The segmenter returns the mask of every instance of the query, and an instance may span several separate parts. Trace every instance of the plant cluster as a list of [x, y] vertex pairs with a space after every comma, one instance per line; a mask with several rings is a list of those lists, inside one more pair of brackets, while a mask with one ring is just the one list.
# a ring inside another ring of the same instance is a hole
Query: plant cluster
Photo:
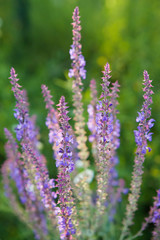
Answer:
[[[69, 123], [70, 118], [67, 104], [64, 95], [60, 99], [56, 109], [50, 93], [47, 86], [42, 85], [42, 92], [48, 113], [46, 120], [46, 124], [49, 130], [49, 142], [52, 146], [55, 163], [58, 171], [56, 179], [50, 179], [46, 164], [46, 160], [39, 150], [39, 131], [36, 125], [34, 116], [30, 116], [29, 107], [26, 91], [19, 85], [17, 75], [13, 67], [11, 70], [10, 77], [12, 88], [16, 101], [16, 106], [14, 110], [14, 117], [19, 121], [15, 129], [17, 142], [9, 130], [5, 128], [5, 133], [7, 140], [5, 147], [7, 158], [1, 169], [4, 183], [5, 193], [16, 215], [32, 229], [36, 239], [44, 240], [55, 239], [73, 240], [74, 239], [111, 239], [130, 240], [140, 236], [150, 222], [154, 224], [154, 230], [152, 234], [152, 239], [156, 240], [160, 239], [160, 190], [158, 190], [152, 207], [140, 230], [133, 236], [129, 228], [133, 225], [133, 221], [140, 195], [142, 180], [143, 168], [146, 152], [151, 150], [147, 142], [152, 140], [152, 133], [150, 130], [154, 124], [154, 119], [151, 118], [152, 88], [152, 80], [150, 80], [147, 71], [144, 71], [143, 90], [144, 94], [143, 96], [144, 102], [136, 120], [138, 124], [137, 130], [134, 131], [136, 146], [134, 165], [129, 193], [125, 186], [124, 180], [119, 178], [116, 168], [118, 161], [117, 150], [120, 145], [120, 123], [117, 116], [118, 112], [117, 106], [118, 104], [119, 85], [118, 81], [111, 84], [110, 80], [111, 76], [110, 65], [107, 63], [104, 68], [101, 86], [102, 90], [100, 97], [97, 96], [96, 84], [95, 80], [91, 80], [90, 86], [91, 94], [91, 101], [88, 107], [89, 118], [87, 124], [91, 134], [89, 137], [92, 147], [92, 153], [95, 163], [95, 171], [91, 168], [89, 159], [89, 151], [86, 144], [87, 140], [83, 110], [82, 94], [83, 86], [82, 79], [86, 79], [85, 60], [82, 54], [82, 47], [80, 43], [81, 37], [81, 27], [78, 7], [76, 7], [73, 13], [73, 43], [70, 50], [70, 57], [72, 61], [72, 67], [69, 71], [69, 77], [74, 79], [72, 87], [73, 95], [74, 119], [75, 123], [73, 128]], [[128, 202], [122, 226], [118, 220], [117, 209], [122, 199], [122, 194], [128, 194]], [[96, 178], [96, 191], [92, 191], [89, 184]]]

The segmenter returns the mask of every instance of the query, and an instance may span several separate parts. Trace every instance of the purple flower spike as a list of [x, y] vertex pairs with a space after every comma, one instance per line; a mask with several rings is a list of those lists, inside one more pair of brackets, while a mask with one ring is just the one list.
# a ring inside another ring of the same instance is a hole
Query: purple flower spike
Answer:
[[110, 86], [111, 91], [109, 94], [109, 104], [110, 112], [109, 123], [110, 121], [108, 134], [110, 134], [110, 136], [111, 142], [109, 147], [110, 149], [110, 154], [111, 158], [110, 159], [111, 167], [109, 173], [109, 179], [108, 181], [109, 183], [107, 188], [106, 191], [108, 195], [108, 199], [107, 199], [109, 215], [111, 216], [110, 220], [113, 220], [116, 213], [117, 204], [121, 201], [121, 196], [124, 191], [125, 184], [124, 180], [118, 178], [118, 174], [116, 169], [116, 165], [117, 165], [119, 161], [116, 152], [120, 145], [120, 139], [119, 141], [120, 133], [120, 124], [118, 119], [117, 118], [117, 114], [120, 112], [116, 109], [119, 103], [117, 99], [119, 96], [119, 88], [120, 86], [117, 80], [114, 84], [113, 82], [111, 88]]
[[102, 76], [103, 83], [101, 84], [102, 88], [102, 92], [100, 98], [99, 104], [97, 104], [97, 108], [96, 121], [97, 127], [96, 132], [98, 152], [98, 159], [97, 166], [98, 170], [97, 181], [98, 185], [97, 190], [98, 197], [97, 204], [99, 211], [100, 217], [104, 210], [105, 204], [107, 200], [107, 196], [111, 195], [113, 188], [108, 187], [111, 185], [115, 185], [115, 181], [114, 177], [115, 175], [115, 171], [114, 167], [116, 163], [113, 159], [114, 159], [116, 150], [119, 145], [119, 139], [118, 141], [119, 133], [119, 122], [117, 121], [116, 114], [118, 113], [116, 107], [118, 103], [116, 98], [118, 97], [117, 91], [118, 93], [119, 89], [118, 90], [119, 85], [117, 81], [111, 89], [112, 91], [111, 93], [109, 87], [110, 83], [109, 79], [111, 78], [110, 73], [111, 71], [108, 62], [105, 66], [103, 73], [103, 78]]
[[[73, 30], [72, 29], [73, 37], [73, 43], [70, 50], [70, 55], [72, 62], [71, 66], [73, 67], [69, 70], [69, 77], [73, 77], [72, 92], [73, 90], [73, 103], [74, 109], [73, 111], [74, 115], [75, 127], [74, 125], [76, 138], [79, 159], [82, 163], [84, 170], [87, 170], [89, 163], [87, 159], [89, 155], [88, 149], [86, 143], [87, 140], [85, 128], [85, 120], [83, 114], [83, 107], [82, 96], [83, 84], [82, 79], [86, 79], [86, 74], [85, 65], [86, 63], [84, 58], [82, 54], [82, 46], [80, 42], [81, 38], [81, 32], [80, 34], [81, 29], [79, 12], [79, 8], [77, 6], [74, 10], [73, 15], [73, 24], [72, 22]], [[74, 190], [77, 192], [77, 197], [79, 201], [81, 210], [81, 219], [83, 219], [83, 223], [85, 227], [86, 226], [88, 218], [85, 218], [87, 214], [89, 218], [88, 210], [89, 211], [91, 200], [89, 185], [84, 179], [78, 182], [77, 186], [78, 190]], [[84, 201], [86, 201], [86, 206], [84, 209]]]
[[58, 202], [60, 206], [59, 210], [58, 208], [59, 227], [61, 238], [62, 239], [66, 239], [64, 240], [71, 239], [69, 237], [75, 234], [76, 230], [74, 224], [75, 219], [74, 200], [72, 194], [72, 189], [70, 179], [70, 174], [74, 169], [74, 162], [72, 158], [72, 150], [71, 145], [73, 142], [73, 137], [71, 134], [71, 128], [68, 122], [70, 119], [67, 114], [68, 114], [65, 98], [62, 96], [58, 105], [59, 114], [60, 132], [60, 137], [58, 146], [59, 148], [58, 155], [59, 153], [58, 176], [57, 183], [56, 187], [59, 188], [57, 192], [59, 197]]
[[151, 115], [151, 110], [150, 106], [152, 102], [152, 97], [153, 91], [151, 90], [152, 86], [151, 84], [152, 80], [150, 80], [147, 71], [144, 71], [143, 76], [144, 74], [144, 78], [143, 82], [144, 88], [143, 87], [144, 94], [143, 96], [144, 100], [141, 111], [139, 113], [138, 111], [138, 116], [136, 120], [139, 124], [137, 128], [138, 129], [134, 131], [136, 144], [137, 145], [136, 156], [134, 162], [134, 167], [133, 171], [131, 184], [129, 197], [128, 198], [129, 202], [127, 206], [126, 212], [126, 216], [123, 223], [123, 228], [122, 232], [121, 239], [124, 239], [124, 237], [128, 236], [129, 232], [129, 228], [133, 223], [133, 219], [135, 212], [137, 209], [137, 205], [140, 194], [141, 187], [142, 181], [143, 168], [143, 164], [147, 150], [147, 148], [150, 153], [151, 149], [147, 145], [147, 140], [150, 141], [152, 140], [152, 134], [154, 133], [149, 132], [151, 127], [154, 125], [154, 119], [149, 119]]
[[[54, 109], [53, 104], [55, 103], [51, 100], [52, 98], [52, 97], [49, 90], [47, 89], [49, 88], [44, 85], [42, 85], [42, 92], [44, 99], [46, 103], [46, 107], [48, 110], [48, 114], [46, 120], [46, 124], [49, 130], [49, 143], [53, 145], [54, 155], [54, 157], [56, 161], [56, 166], [57, 168], [60, 164], [60, 157], [59, 144], [61, 136], [60, 130], [59, 121], [58, 111]], [[76, 149], [77, 145], [76, 140], [74, 134], [73, 134], [72, 135], [72, 143], [71, 141], [72, 146], [73, 158], [75, 162], [77, 159], [77, 154]], [[71, 130], [69, 130], [72, 131], [72, 134], [73, 132], [72, 128]]]
[[17, 74], [15, 72], [14, 68], [11, 68], [10, 74], [11, 74], [10, 78], [8, 78], [12, 80], [10, 81], [12, 85], [12, 90], [17, 101], [16, 103], [16, 107], [14, 115], [15, 117], [19, 122], [19, 123], [15, 129], [17, 137], [17, 138], [19, 141], [21, 140], [25, 129], [27, 124], [26, 118], [28, 117], [28, 103], [26, 98], [26, 94], [25, 91], [20, 89], [21, 87], [17, 82], [20, 80], [17, 78]]
[[69, 52], [72, 62], [71, 66], [73, 67], [69, 70], [69, 77], [73, 77], [74, 78], [72, 87], [73, 93], [74, 118], [75, 122], [75, 132], [77, 137], [77, 141], [79, 152], [79, 157], [81, 161], [82, 161], [85, 168], [87, 168], [89, 164], [87, 161], [88, 155], [89, 155], [87, 146], [86, 145], [86, 139], [87, 141], [85, 129], [85, 123], [83, 115], [82, 91], [83, 86], [82, 79], [86, 79], [86, 71], [84, 68], [86, 63], [84, 57], [81, 52], [82, 46], [80, 43], [81, 37], [81, 32], [80, 34], [81, 29], [79, 12], [79, 8], [77, 6], [74, 10], [73, 15], [73, 24], [72, 22], [73, 30], [72, 29], [73, 37], [73, 43]]
[[57, 110], [55, 110], [53, 106], [54, 104], [55, 103], [51, 100], [52, 98], [52, 97], [50, 93], [50, 90], [48, 90], [48, 87], [44, 85], [42, 85], [41, 88], [42, 88], [42, 92], [44, 99], [44, 100], [46, 103], [46, 109], [48, 109], [48, 114], [46, 120], [46, 126], [48, 127], [49, 131], [49, 143], [52, 144], [53, 144], [54, 156], [56, 160], [56, 161], [58, 165], [59, 159], [59, 155], [58, 157], [57, 150], [58, 152], [57, 144], [59, 137], [59, 130], [60, 128], [59, 123], [59, 119]]
[[[84, 68], [86, 64], [84, 57], [81, 52], [81, 44], [78, 42], [81, 40], [81, 36], [80, 31], [81, 29], [79, 17], [79, 9], [80, 8], [76, 7], [73, 14], [73, 24], [72, 22], [73, 28], [73, 43], [69, 52], [70, 53], [70, 57], [73, 62], [72, 63], [72, 69], [69, 70], [69, 77], [74, 77], [75, 79], [79, 78], [79, 82], [80, 80], [81, 82], [80, 78], [85, 79], [86, 77], [86, 71]], [[78, 83], [82, 84], [80, 82]]]
[[[49, 177], [48, 172], [46, 166], [45, 158], [41, 155], [38, 149], [38, 136], [39, 134], [37, 129], [35, 126], [35, 119], [30, 117], [29, 114], [28, 103], [25, 90], [20, 90], [21, 86], [17, 83], [19, 79], [18, 79], [14, 69], [11, 69], [11, 78], [10, 76], [13, 91], [16, 99], [16, 107], [14, 115], [18, 121], [18, 125], [15, 129], [17, 138], [20, 142], [22, 152], [23, 164], [23, 176], [25, 183], [25, 188], [30, 199], [29, 201], [33, 201], [34, 203], [32, 207], [30, 202], [30, 205], [28, 208], [34, 209], [33, 215], [32, 213], [30, 218], [36, 219], [41, 223], [37, 226], [36, 224], [35, 231], [38, 227], [38, 233], [42, 234], [41, 233], [43, 227], [40, 225], [44, 223], [41, 218], [43, 214], [39, 214], [39, 206], [41, 210], [45, 208], [50, 209], [49, 217], [51, 221], [54, 226], [56, 225], [54, 211], [55, 203], [50, 190], [49, 184]], [[16, 180], [18, 175], [11, 176]], [[46, 189], [46, 183], [48, 187]]]

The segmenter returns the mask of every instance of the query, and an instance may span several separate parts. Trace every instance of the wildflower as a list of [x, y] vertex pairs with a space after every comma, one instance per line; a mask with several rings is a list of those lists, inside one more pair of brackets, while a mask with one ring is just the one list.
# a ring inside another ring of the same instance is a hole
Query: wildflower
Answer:
[[83, 114], [82, 92], [82, 88], [83, 82], [82, 84], [81, 78], [84, 79], [86, 78], [86, 71], [84, 68], [86, 63], [82, 54], [81, 49], [81, 43], [80, 45], [81, 35], [80, 30], [81, 30], [79, 13], [79, 9], [80, 8], [76, 7], [73, 13], [73, 21], [72, 26], [73, 24], [73, 31], [72, 29], [73, 35], [73, 43], [71, 46], [70, 53], [70, 57], [72, 61], [72, 69], [69, 70], [69, 77], [73, 77], [74, 78], [72, 87], [73, 91], [73, 100], [74, 112], [75, 128], [75, 132], [77, 136], [77, 140], [79, 152], [79, 156], [80, 158], [84, 163], [84, 167], [88, 166], [87, 158], [89, 154], [87, 149], [86, 142], [87, 138], [86, 137], [85, 128], [84, 130], [85, 124]]
[[[145, 159], [146, 149], [148, 149], [147, 142], [147, 140], [151, 141], [152, 139], [152, 134], [150, 131], [149, 133], [150, 129], [154, 124], [153, 125], [154, 120], [153, 119], [149, 119], [151, 115], [151, 110], [150, 105], [152, 102], [152, 98], [151, 96], [153, 93], [152, 89], [151, 91], [152, 86], [151, 84], [152, 80], [150, 80], [147, 71], [144, 71], [143, 76], [144, 74], [144, 84], [143, 82], [144, 88], [143, 87], [144, 94], [143, 96], [144, 100], [143, 105], [141, 110], [142, 111], [138, 112], [139, 117], [135, 120], [140, 123], [139, 124], [137, 128], [138, 129], [134, 131], [136, 144], [137, 144], [136, 156], [134, 162], [134, 166], [131, 183], [130, 192], [128, 199], [129, 202], [126, 209], [126, 214], [125, 218], [123, 222], [123, 227], [122, 234], [120, 240], [124, 239], [129, 233], [129, 227], [133, 224], [133, 220], [134, 214], [137, 209], [137, 204], [140, 194], [140, 188], [142, 181], [143, 167], [143, 163]], [[150, 147], [148, 151], [151, 151]]]
[[[89, 167], [89, 163], [87, 159], [89, 155], [88, 149], [86, 143], [87, 140], [85, 128], [85, 122], [83, 114], [82, 92], [83, 88], [83, 84], [82, 79], [86, 79], [85, 61], [81, 51], [82, 47], [80, 43], [81, 37], [81, 32], [80, 34], [81, 29], [79, 12], [79, 8], [77, 6], [74, 10], [72, 19], [74, 20], [72, 24], [73, 28], [72, 32], [73, 34], [73, 42], [71, 46], [70, 55], [72, 62], [72, 68], [69, 72], [69, 76], [74, 78], [73, 79], [72, 89], [73, 93], [73, 101], [74, 111], [73, 109], [75, 125], [74, 124], [78, 153], [79, 160], [83, 162], [83, 167], [85, 171]], [[81, 182], [80, 180], [74, 188], [74, 192], [79, 201], [80, 215], [80, 220], [81, 218], [80, 224], [84, 227], [80, 227], [85, 229], [88, 224], [89, 215], [89, 211], [91, 203], [91, 192], [88, 184], [84, 178]]]
[[[29, 116], [28, 102], [26, 97], [26, 93], [24, 90], [20, 90], [21, 86], [17, 83], [19, 79], [18, 79], [14, 69], [12, 67], [11, 72], [11, 78], [10, 76], [13, 91], [16, 99], [16, 112], [15, 116], [18, 121], [18, 125], [16, 129], [17, 138], [20, 142], [22, 152], [23, 164], [23, 170], [24, 168], [23, 176], [26, 181], [26, 188], [31, 196], [32, 195], [31, 199], [36, 202], [37, 202], [36, 207], [38, 208], [39, 203], [38, 202], [40, 198], [45, 208], [50, 208], [49, 217], [55, 227], [56, 224], [54, 212], [55, 203], [49, 185], [49, 176], [44, 157], [40, 153], [37, 147], [37, 136], [38, 134], [37, 129], [34, 124], [34, 120]], [[47, 183], [47, 188], [45, 187]]]
[[[100, 98], [99, 104], [97, 106], [97, 115], [96, 119], [97, 127], [98, 151], [99, 162], [97, 163], [98, 173], [99, 173], [97, 178], [98, 186], [98, 198], [97, 203], [99, 207], [102, 212], [104, 211], [104, 207], [107, 206], [109, 211], [110, 219], [112, 219], [116, 212], [116, 205], [120, 199], [120, 195], [123, 191], [123, 187], [119, 183], [117, 171], [116, 171], [115, 167], [118, 162], [116, 155], [116, 151], [120, 144], [119, 138], [120, 134], [120, 126], [119, 121], [117, 118], [117, 114], [118, 112], [117, 107], [118, 103], [117, 99], [119, 90], [119, 85], [117, 81], [111, 85], [113, 86], [109, 88], [110, 82], [109, 83], [110, 75], [110, 67], [108, 62], [105, 67], [105, 71], [102, 73], [104, 74], [102, 86], [102, 92]], [[117, 191], [119, 193], [117, 196]]]
[[110, 71], [111, 73], [109, 64], [107, 63], [105, 67], [105, 71], [103, 71], [104, 76], [102, 77], [103, 83], [101, 84], [102, 86], [102, 92], [99, 103], [97, 106], [97, 112], [96, 119], [97, 129], [98, 155], [97, 170], [98, 170], [97, 181], [98, 184], [97, 189], [98, 198], [97, 202], [97, 206], [101, 215], [104, 210], [104, 206], [106, 199], [107, 195], [106, 190], [107, 186], [108, 188], [109, 174], [111, 167], [111, 153], [110, 148], [111, 150], [112, 146], [111, 134], [113, 130], [113, 119], [112, 115], [110, 115], [111, 110], [110, 106], [111, 107], [109, 99], [109, 95], [110, 91], [108, 87], [110, 83], [109, 80], [111, 76], [109, 75]]
[[72, 158], [71, 146], [72, 140], [73, 142], [73, 137], [69, 134], [70, 126], [68, 122], [70, 119], [67, 115], [68, 111], [65, 109], [69, 108], [67, 107], [65, 102], [65, 98], [62, 96], [58, 105], [59, 114], [60, 132], [61, 137], [60, 137], [58, 146], [59, 148], [59, 156], [60, 156], [58, 168], [58, 174], [57, 183], [56, 187], [59, 188], [57, 192], [59, 197], [58, 200], [58, 204], [60, 205], [58, 213], [59, 223], [60, 232], [61, 236], [61, 239], [69, 239], [66, 237], [68, 237], [76, 233], [76, 231], [74, 221], [75, 221], [74, 216], [74, 200], [72, 194], [72, 189], [70, 181], [70, 175], [69, 175], [74, 169], [74, 162]]

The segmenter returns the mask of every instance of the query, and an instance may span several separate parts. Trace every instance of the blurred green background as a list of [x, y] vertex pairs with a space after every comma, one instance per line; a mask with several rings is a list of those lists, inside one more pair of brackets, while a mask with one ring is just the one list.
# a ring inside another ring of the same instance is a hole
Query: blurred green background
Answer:
[[[139, 201], [139, 210], [136, 214], [133, 232], [139, 229], [141, 221], [146, 217], [149, 207], [152, 203], [152, 198], [156, 193], [156, 189], [160, 188], [160, 148], [159, 144], [160, 126], [160, 85], [159, 81], [160, 71], [160, 0], [154, 0], [151, 1], [147, 0], [74, 0], [0, 0], [0, 123], [0, 166], [5, 160], [4, 146], [5, 140], [3, 130], [5, 126], [14, 131], [16, 121], [13, 116], [13, 110], [15, 106], [15, 101], [8, 78], [11, 66], [15, 68], [20, 79], [20, 83], [27, 90], [30, 103], [30, 108], [31, 114], [37, 114], [37, 123], [40, 129], [43, 147], [42, 151], [47, 157], [50, 174], [55, 177], [54, 167], [51, 147], [48, 143], [48, 131], [45, 125], [46, 110], [41, 91], [41, 84], [44, 83], [50, 88], [53, 95], [53, 100], [57, 104], [61, 95], [65, 95], [68, 103], [71, 107], [72, 101], [71, 86], [72, 84], [67, 75], [71, 62], [69, 58], [69, 50], [72, 43], [72, 30], [71, 26], [72, 18], [72, 13], [75, 6], [79, 6], [82, 26], [82, 36], [83, 54], [86, 60], [87, 78], [84, 82], [84, 97], [85, 117], [87, 120], [87, 105], [90, 100], [89, 82], [92, 78], [96, 78], [99, 94], [101, 89], [100, 85], [103, 67], [107, 61], [110, 63], [112, 71], [112, 81], [119, 80], [121, 86], [119, 111], [120, 110], [119, 118], [121, 123], [121, 146], [119, 152], [120, 163], [118, 167], [120, 177], [124, 178], [128, 187], [130, 182], [134, 156], [135, 147], [133, 131], [137, 125], [135, 120], [142, 103], [142, 88], [143, 70], [147, 69], [153, 82], [155, 95], [153, 97], [153, 117], [156, 121], [153, 130], [154, 134], [152, 143], [150, 145], [153, 151], [147, 155], [145, 164], [143, 180], [142, 195]], [[13, 214], [3, 194], [2, 185], [0, 191], [0, 240], [8, 240], [12, 239], [16, 240], [33, 239], [32, 233]], [[150, 235], [147, 230], [141, 239], [150, 239]], [[72, 111], [72, 106], [70, 109], [70, 116], [73, 116]], [[126, 200], [124, 197], [124, 205]]]

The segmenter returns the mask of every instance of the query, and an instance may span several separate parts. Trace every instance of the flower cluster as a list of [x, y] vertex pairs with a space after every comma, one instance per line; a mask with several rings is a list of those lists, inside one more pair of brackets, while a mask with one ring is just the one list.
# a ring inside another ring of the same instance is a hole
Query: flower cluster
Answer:
[[[77, 57], [76, 52], [76, 47], [78, 46], [74, 45], [71, 45], [71, 48], [69, 52], [70, 54], [70, 58], [72, 59], [74, 64], [73, 64], [72, 63], [73, 69], [70, 69], [69, 72], [68, 76], [71, 78], [76, 76], [74, 75], [76, 74], [74, 66], [75, 66], [74, 63], [75, 64], [79, 65], [79, 74], [82, 79], [85, 79], [86, 77], [86, 70], [84, 68], [86, 64], [84, 57], [82, 54], [79, 54]], [[79, 49], [78, 49], [79, 51], [81, 50]], [[75, 33], [76, 35], [76, 30]], [[76, 20], [77, 22], [77, 19]]]
[[[116, 167], [119, 162], [117, 150], [120, 146], [120, 122], [117, 117], [118, 111], [119, 84], [118, 81], [111, 83], [111, 72], [109, 63], [105, 64], [102, 80], [102, 91], [99, 98], [96, 87], [96, 81], [92, 79], [90, 84], [91, 100], [88, 109], [89, 116], [87, 125], [91, 135], [87, 138], [85, 129], [86, 125], [84, 117], [82, 96], [83, 84], [82, 79], [86, 79], [85, 61], [81, 51], [82, 47], [80, 43], [81, 37], [81, 29], [79, 11], [77, 6], [73, 13], [73, 43], [70, 50], [70, 57], [72, 61], [72, 69], [69, 70], [69, 77], [73, 79], [72, 92], [73, 90], [73, 109], [75, 124], [73, 128], [69, 123], [70, 120], [68, 106], [63, 95], [54, 109], [51, 93], [47, 86], [42, 85], [42, 92], [48, 113], [46, 119], [46, 125], [49, 130], [49, 142], [52, 146], [54, 162], [57, 169], [57, 175], [56, 179], [50, 179], [45, 158], [41, 153], [38, 147], [39, 143], [39, 131], [36, 126], [35, 117], [29, 115], [29, 106], [26, 91], [19, 85], [17, 75], [13, 67], [11, 70], [11, 74], [10, 78], [13, 92], [16, 100], [16, 106], [14, 112], [14, 116], [18, 122], [15, 129], [16, 137], [16, 141], [8, 129], [4, 129], [7, 140], [5, 147], [7, 158], [1, 169], [5, 193], [15, 214], [35, 233], [35, 239], [43, 240], [58, 239], [69, 240], [83, 240], [110, 239], [131, 240], [142, 235], [143, 232], [149, 223], [154, 224], [153, 239], [156, 240], [160, 239], [160, 190], [158, 190], [152, 207], [139, 232], [133, 236], [130, 230], [137, 207], [142, 183], [143, 165], [146, 153], [152, 151], [148, 145], [148, 141], [152, 141], [152, 132], [150, 132], [155, 120], [151, 118], [152, 88], [152, 82], [149, 78], [147, 71], [144, 71], [143, 94], [144, 102], [136, 120], [138, 127], [134, 132], [136, 145], [135, 157], [130, 190], [128, 197], [128, 202], [125, 217], [123, 224], [122, 233], [120, 233], [121, 224], [117, 209], [122, 199], [122, 195], [128, 193], [128, 189], [125, 186], [125, 181], [119, 177]], [[88, 159], [89, 153], [87, 144], [90, 142], [91, 151], [90, 156], [93, 160], [91, 165]]]

